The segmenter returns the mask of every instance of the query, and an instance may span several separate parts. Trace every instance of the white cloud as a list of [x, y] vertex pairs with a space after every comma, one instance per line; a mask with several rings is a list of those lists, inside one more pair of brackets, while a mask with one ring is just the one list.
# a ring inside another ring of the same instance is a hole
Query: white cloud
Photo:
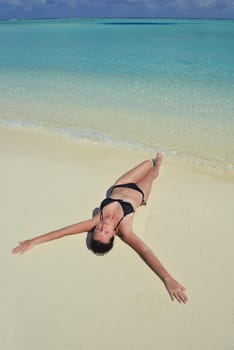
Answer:
[[207, 8], [216, 7], [222, 4], [223, 7], [232, 8], [234, 5], [234, 0], [189, 0], [191, 1], [185, 0], [171, 0], [173, 1], [168, 1], [168, 4], [172, 5], [176, 5], [180, 8], [183, 9], [187, 9], [191, 7], [196, 8]]
[[19, 0], [0, 0], [0, 5], [4, 5], [15, 6], [19, 6], [21, 5], [21, 1]]
[[0, 6], [2, 5], [13, 8], [32, 9], [35, 7], [49, 7], [53, 6], [60, 7], [74, 8], [80, 5], [86, 5], [91, 8], [93, 6], [110, 6], [115, 4], [119, 4], [122, 6], [129, 6], [129, 5], [155, 9], [159, 10], [162, 9], [176, 9], [185, 11], [190, 9], [207, 10], [214, 8], [224, 8], [232, 10], [234, 9], [234, 0], [0, 0]]

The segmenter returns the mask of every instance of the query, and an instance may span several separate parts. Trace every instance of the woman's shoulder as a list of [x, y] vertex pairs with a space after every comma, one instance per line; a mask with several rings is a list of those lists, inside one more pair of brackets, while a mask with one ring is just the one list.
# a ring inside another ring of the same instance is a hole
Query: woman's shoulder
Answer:
[[95, 227], [100, 221], [100, 215], [98, 212], [97, 214], [93, 216], [90, 220], [90, 224], [91, 222]]
[[124, 218], [124, 219], [120, 224], [119, 226], [117, 235], [121, 238], [127, 237], [127, 236], [132, 234], [132, 230], [133, 224], [134, 213], [133, 213]]

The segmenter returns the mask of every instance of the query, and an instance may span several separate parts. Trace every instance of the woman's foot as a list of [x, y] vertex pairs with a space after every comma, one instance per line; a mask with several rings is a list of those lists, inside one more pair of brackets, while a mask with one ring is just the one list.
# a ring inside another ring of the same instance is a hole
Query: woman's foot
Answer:
[[152, 160], [153, 164], [153, 168], [152, 170], [154, 174], [154, 177], [157, 177], [159, 175], [159, 171], [163, 157], [163, 154], [160, 152], [159, 152], [156, 154], [156, 158]]

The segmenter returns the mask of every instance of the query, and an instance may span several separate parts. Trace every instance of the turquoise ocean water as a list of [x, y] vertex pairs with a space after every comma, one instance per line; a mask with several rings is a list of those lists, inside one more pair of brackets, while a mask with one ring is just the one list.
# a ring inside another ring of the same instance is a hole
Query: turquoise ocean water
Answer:
[[234, 170], [234, 21], [228, 20], [132, 19], [71, 19], [69, 20], [42, 20], [0, 21], [0, 124], [16, 127], [26, 127], [42, 129], [79, 139], [86, 138], [98, 142], [105, 142], [114, 146], [142, 151], [154, 151], [160, 149], [170, 156], [230, 171]]

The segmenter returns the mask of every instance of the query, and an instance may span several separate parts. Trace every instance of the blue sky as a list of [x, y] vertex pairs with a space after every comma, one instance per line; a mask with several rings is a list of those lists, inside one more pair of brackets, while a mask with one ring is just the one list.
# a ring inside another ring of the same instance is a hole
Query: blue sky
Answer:
[[60, 17], [64, 18], [87, 17], [163, 17], [218, 18], [234, 18], [234, 0], [30, 0], [0, 0], [0, 19], [13, 18], [55, 18]]

